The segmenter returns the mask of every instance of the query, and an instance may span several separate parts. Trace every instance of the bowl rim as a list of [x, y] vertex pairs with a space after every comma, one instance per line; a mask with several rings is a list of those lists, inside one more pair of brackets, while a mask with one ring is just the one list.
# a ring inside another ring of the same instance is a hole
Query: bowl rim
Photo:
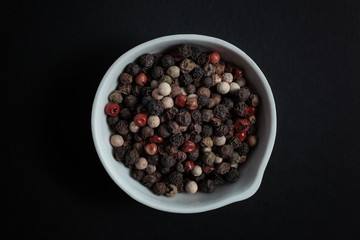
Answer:
[[[232, 203], [244, 200], [254, 195], [259, 188], [267, 165], [271, 155], [275, 141], [277, 128], [277, 119], [275, 102], [271, 88], [264, 74], [254, 61], [243, 51], [241, 49], [230, 43], [218, 38], [196, 34], [176, 34], [156, 38], [145, 42], [132, 48], [123, 54], [112, 64], [103, 77], [96, 91], [95, 97], [93, 102], [91, 116], [91, 128], [93, 140], [97, 153], [105, 169], [114, 182], [128, 195], [137, 201], [149, 207], [159, 210], [172, 213], [198, 213], [213, 210], [228, 205]], [[180, 39], [188, 41], [193, 40], [211, 42], [215, 42], [223, 47], [236, 52], [240, 55], [247, 61], [260, 77], [267, 93], [270, 107], [270, 118], [272, 122], [269, 135], [269, 140], [265, 150], [264, 156], [261, 162], [252, 185], [240, 195], [233, 195], [220, 201], [204, 206], [198, 206], [195, 208], [185, 209], [176, 207], [172, 208], [145, 201], [136, 195], [120, 181], [115, 177], [115, 173], [109, 165], [102, 154], [101, 144], [96, 131], [97, 122], [96, 117], [96, 110], [99, 106], [98, 105], [101, 90], [106, 80], [110, 74], [122, 59], [132, 54], [140, 48], [145, 48], [159, 42], [168, 42]]]

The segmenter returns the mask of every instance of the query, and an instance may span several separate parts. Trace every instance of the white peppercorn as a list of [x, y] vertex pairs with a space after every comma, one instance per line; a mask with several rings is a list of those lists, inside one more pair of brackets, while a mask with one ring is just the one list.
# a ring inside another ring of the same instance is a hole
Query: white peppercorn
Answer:
[[217, 137], [214, 139], [213, 140], [214, 145], [219, 146], [221, 146], [225, 144], [226, 142], [226, 137], [224, 136], [219, 136], [221, 137]]
[[194, 181], [190, 181], [186, 183], [185, 188], [186, 192], [191, 193], [189, 194], [193, 194], [197, 192], [198, 188], [198, 186], [196, 182]]
[[163, 105], [165, 109], [170, 108], [172, 108], [174, 106], [174, 102], [172, 98], [170, 97], [164, 97], [162, 100]]
[[216, 164], [220, 164], [223, 160], [224, 159], [218, 156], [216, 156], [215, 161]]
[[143, 157], [142, 157], [137, 160], [135, 165], [136, 169], [141, 170], [143, 170], [147, 168], [148, 164], [147, 160]]
[[195, 165], [191, 171], [192, 174], [196, 177], [196, 176], [200, 176], [202, 173], [202, 169], [199, 165]]
[[202, 151], [203, 153], [207, 152], [211, 152], [212, 150], [212, 148], [208, 147], [204, 147], [206, 148], [202, 148]]
[[225, 82], [221, 82], [217, 84], [217, 91], [221, 94], [226, 94], [230, 91], [230, 87], [229, 83]]
[[157, 88], [153, 90], [152, 93], [152, 97], [156, 100], [160, 100], [165, 96], [160, 95], [159, 92], [158, 88]]
[[111, 136], [110, 141], [111, 145], [115, 147], [120, 147], [124, 145], [124, 140], [122, 136], [117, 134], [115, 134]]
[[134, 121], [132, 121], [129, 126], [129, 130], [133, 133], [135, 133], [139, 132], [140, 128], [140, 127], [136, 125]]
[[163, 96], [165, 96], [169, 95], [171, 91], [171, 87], [168, 83], [164, 82], [163, 82], [159, 84], [158, 89], [158, 93]]
[[159, 116], [155, 115], [152, 115], [148, 117], [147, 123], [149, 127], [153, 128], [157, 128], [160, 124], [160, 120]]
[[229, 83], [231, 83], [233, 80], [233, 75], [230, 73], [226, 73], [228, 72], [224, 73], [223, 74], [222, 81]]
[[176, 66], [172, 66], [167, 69], [167, 74], [173, 78], [176, 78], [180, 76], [180, 68]]

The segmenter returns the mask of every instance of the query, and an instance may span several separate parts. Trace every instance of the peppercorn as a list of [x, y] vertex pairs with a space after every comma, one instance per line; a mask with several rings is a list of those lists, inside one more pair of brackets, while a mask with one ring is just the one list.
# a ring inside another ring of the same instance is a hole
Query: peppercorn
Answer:
[[144, 158], [142, 157], [138, 159], [135, 164], [136, 169], [141, 170], [143, 170], [147, 168], [148, 164], [147, 160]]
[[120, 74], [119, 78], [119, 82], [123, 84], [131, 84], [133, 81], [133, 76], [127, 73], [124, 72]]
[[133, 167], [138, 159], [139, 158], [139, 154], [137, 150], [133, 149], [128, 151], [127, 151], [125, 155], [125, 163], [124, 161], [125, 166], [129, 167]]
[[230, 89], [229, 93], [233, 95], [237, 95], [239, 90], [240, 90], [240, 86], [235, 82], [231, 82], [230, 85]]
[[185, 141], [185, 139], [183, 135], [181, 134], [176, 134], [172, 135], [170, 139], [170, 143], [175, 147], [180, 147]]
[[151, 73], [151, 76], [155, 79], [160, 79], [164, 74], [164, 69], [162, 68], [163, 67], [158, 66], [154, 67]]
[[180, 64], [179, 66], [181, 70], [185, 73], [187, 73], [191, 71], [195, 68], [196, 64], [191, 60], [189, 59], [184, 59]]
[[190, 73], [193, 78], [199, 78], [199, 79], [203, 77], [206, 73], [204, 69], [197, 67], [195, 67]]
[[212, 86], [214, 86], [221, 82], [222, 80], [222, 76], [218, 74], [213, 74], [212, 77]]
[[243, 156], [247, 155], [249, 151], [249, 147], [247, 143], [243, 142], [241, 147], [237, 150], [239, 154], [239, 155]]
[[215, 185], [221, 185], [225, 184], [226, 181], [222, 175], [217, 173], [214, 173], [212, 177], [213, 181]]
[[111, 136], [110, 141], [110, 142], [113, 147], [120, 147], [124, 144], [124, 140], [122, 136], [117, 134], [115, 134]]
[[166, 191], [165, 195], [168, 197], [174, 197], [177, 193], [177, 187], [175, 185], [171, 184], [169, 184], [166, 189]]
[[201, 135], [204, 137], [209, 137], [213, 134], [213, 130], [212, 126], [208, 125], [209, 124], [204, 124], [202, 127], [202, 131]]
[[229, 144], [233, 146], [234, 149], [237, 149], [241, 147], [242, 145], [241, 139], [240, 141], [237, 137], [232, 137], [231, 139], [230, 137]]
[[197, 59], [198, 64], [200, 65], [204, 65], [208, 63], [209, 63], [210, 59], [208, 54], [202, 53]]
[[238, 115], [242, 117], [244, 117], [246, 115], [247, 107], [247, 106], [245, 102], [240, 102], [236, 104], [235, 103], [233, 110], [234, 108], [234, 110], [237, 114]]
[[183, 126], [187, 126], [190, 125], [191, 121], [191, 114], [189, 112], [185, 111], [183, 112], [179, 112], [181, 113], [177, 114], [176, 119], [179, 124], [179, 125]]
[[215, 171], [220, 174], [222, 175], [228, 173], [230, 170], [230, 164], [226, 162], [222, 162], [219, 166], [218, 165]]
[[157, 100], [155, 101], [153, 101], [149, 103], [147, 108], [149, 113], [149, 114], [154, 115], [159, 115], [163, 112], [164, 108], [164, 107], [161, 101]]
[[248, 142], [249, 147], [253, 147], [256, 146], [257, 142], [257, 139], [255, 135], [250, 135], [252, 136], [248, 136], [247, 140], [247, 144]]
[[160, 196], [160, 195], [164, 195], [166, 192], [166, 184], [163, 182], [158, 182], [154, 184], [151, 189], [153, 193]]
[[225, 82], [221, 82], [216, 85], [217, 89], [217, 91], [221, 94], [226, 94], [230, 91], [230, 87], [229, 83]]
[[241, 87], [238, 92], [238, 96], [239, 100], [243, 102], [247, 100], [249, 97], [251, 93], [250, 92], [249, 88], [245, 87]]
[[131, 174], [130, 174], [132, 178], [138, 181], [140, 181], [143, 177], [145, 175], [144, 171], [132, 169]]
[[107, 122], [110, 126], [112, 130], [116, 131], [116, 126], [120, 119], [119, 114], [115, 116], [107, 116]]
[[140, 66], [138, 64], [134, 63], [131, 63], [127, 65], [125, 69], [125, 72], [131, 75], [135, 76], [139, 74], [141, 70]]
[[205, 179], [200, 182], [198, 186], [199, 190], [199, 191], [207, 193], [211, 193], [214, 192], [215, 188], [215, 185], [213, 181], [209, 179], [207, 180]]
[[193, 81], [193, 80], [190, 74], [186, 73], [185, 73], [181, 75], [179, 79], [179, 80], [181, 84], [186, 86], [192, 83]]
[[214, 143], [214, 145], [219, 146], [223, 146], [226, 142], [226, 137], [224, 136], [217, 136], [219, 137], [214, 137], [213, 141]]
[[251, 125], [248, 130], [247, 133], [249, 135], [254, 135], [256, 133], [256, 129], [257, 130], [255, 125]]
[[129, 108], [133, 108], [137, 105], [138, 101], [138, 98], [136, 96], [132, 95], [129, 95], [125, 97], [124, 100], [124, 105]]
[[211, 75], [215, 74], [215, 68], [213, 64], [209, 63], [207, 64], [203, 67], [203, 68], [205, 72], [205, 76], [213, 76]]
[[208, 97], [204, 95], [200, 95], [198, 98], [198, 102], [197, 100], [199, 107], [204, 107], [208, 105], [209, 103], [209, 99]]
[[227, 107], [229, 111], [233, 108], [234, 104], [233, 100], [229, 97], [226, 97], [222, 99], [221, 104], [222, 104]]
[[224, 145], [220, 148], [218, 154], [219, 152], [219, 154], [223, 159], [227, 159], [231, 157], [233, 154], [233, 149], [234, 149], [232, 145], [228, 144]]
[[170, 168], [166, 168], [162, 167], [160, 170], [162, 174], [166, 175], [166, 174], [170, 173], [171, 169]]
[[197, 123], [201, 124], [202, 122], [202, 115], [200, 111], [199, 110], [195, 110], [191, 112], [191, 114], [192, 120], [196, 123]]
[[[188, 97], [187, 100], [186, 104], [188, 109], [190, 110], [194, 110], [198, 108], [199, 106], [197, 101], [197, 97]], [[193, 94], [194, 95], [196, 96], [197, 95]]]
[[218, 62], [215, 66], [215, 70], [216, 74], [223, 74], [225, 70], [225, 65], [223, 61]]
[[132, 148], [128, 145], [126, 146], [122, 145], [124, 146], [118, 147], [113, 148], [113, 154], [116, 160], [120, 162], [124, 161], [125, 160], [125, 156], [127, 152], [128, 151]]
[[209, 122], [211, 118], [215, 117], [214, 116], [213, 111], [210, 109], [203, 109], [202, 111], [201, 109], [202, 119], [205, 122]]
[[180, 86], [176, 84], [172, 84], [171, 87], [171, 91], [169, 97], [173, 98], [179, 95], [180, 93], [181, 95], [181, 90]]
[[176, 52], [175, 53], [177, 57], [183, 58], [187, 58], [191, 56], [192, 52], [192, 50], [190, 46], [186, 44], [184, 44], [180, 45], [180, 46], [176, 48]]
[[202, 136], [199, 134], [191, 134], [190, 140], [194, 142], [194, 143], [198, 143], [202, 140]]
[[226, 125], [222, 125], [220, 126], [215, 128], [214, 135], [218, 137], [219, 135], [219, 137], [222, 136], [226, 136], [228, 134], [229, 130], [228, 126]]
[[151, 54], [148, 53], [144, 54], [139, 57], [139, 61], [140, 65], [142, 65], [144, 67], [149, 68], [153, 66], [155, 62], [154, 56]]
[[[244, 156], [240, 156], [239, 162], [240, 164], [245, 163], [247, 156], [248, 155], [242, 155]], [[231, 167], [232, 167], [232, 166], [231, 165]]]
[[144, 126], [141, 130], [141, 135], [143, 139], [148, 139], [146, 138], [150, 137], [154, 135], [154, 129], [148, 126]]
[[202, 147], [211, 148], [213, 145], [213, 141], [211, 137], [206, 137], [202, 139], [201, 144]]
[[203, 155], [203, 162], [209, 166], [213, 166], [216, 156], [213, 152], [205, 152]]
[[147, 156], [147, 160], [149, 165], [154, 165], [155, 167], [158, 163], [159, 159], [159, 155], [149, 155], [151, 156]]
[[170, 55], [166, 55], [162, 57], [161, 61], [161, 65], [166, 68], [170, 68], [168, 67], [175, 65], [175, 61], [173, 57]]
[[169, 156], [163, 156], [161, 159], [160, 163], [162, 167], [166, 168], [170, 168], [174, 166], [176, 162], [177, 161], [173, 158], [175, 157]]
[[171, 87], [168, 83], [164, 82], [163, 82], [159, 84], [158, 89], [158, 93], [163, 96], [165, 96], [169, 95], [171, 91]]
[[211, 98], [215, 100], [216, 105], [220, 104], [222, 98], [220, 94], [214, 93], [212, 93], [211, 96]]
[[233, 152], [233, 153], [230, 159], [230, 163], [233, 164], [239, 163], [241, 161], [241, 157], [237, 152]]
[[237, 181], [239, 179], [240, 175], [239, 169], [238, 171], [236, 168], [231, 168], [231, 170], [226, 174], [225, 175], [225, 179], [229, 182], [233, 183]]
[[233, 80], [233, 75], [230, 73], [223, 73], [222, 77], [222, 81], [226, 82], [230, 84]]
[[123, 98], [120, 91], [118, 90], [116, 90], [112, 92], [109, 96], [109, 101], [119, 104], [123, 101]]
[[119, 134], [123, 136], [127, 135], [129, 133], [128, 122], [124, 120], [119, 120], [119, 121], [116, 126], [116, 129]]
[[246, 79], [242, 77], [238, 78], [236, 78], [236, 82], [240, 87], [244, 87], [246, 84]]
[[181, 162], [187, 159], [187, 154], [184, 152], [179, 150], [177, 156], [177, 161]]
[[258, 105], [260, 101], [259, 96], [256, 94], [251, 94], [249, 97], [248, 102], [251, 106], [255, 107], [258, 106]]
[[211, 125], [215, 127], [219, 127], [222, 123], [220, 119], [215, 117], [211, 118], [210, 121]]
[[176, 171], [174, 171], [170, 173], [168, 177], [168, 182], [175, 185], [176, 186], [181, 182], [183, 181], [183, 173]]
[[203, 78], [202, 81], [202, 85], [205, 87], [209, 88], [213, 85], [213, 81], [212, 77], [206, 76], [208, 77]]
[[166, 125], [162, 124], [157, 128], [157, 132], [159, 136], [165, 138], [170, 136], [172, 134], [168, 131], [168, 127]]
[[155, 176], [151, 174], [149, 174], [145, 175], [141, 180], [141, 183], [145, 186], [149, 188], [151, 188], [156, 181], [157, 180]]
[[198, 96], [203, 95], [207, 96], [209, 98], [211, 94], [211, 90], [210, 92], [209, 88], [204, 87], [200, 87], [197, 91], [198, 92], [196, 92]]
[[176, 66], [172, 66], [167, 69], [167, 73], [170, 77], [175, 78], [179, 77], [180, 75], [180, 68]]
[[196, 182], [194, 181], [191, 181], [187, 182], [185, 186], [186, 192], [190, 193], [188, 194], [193, 194], [197, 192], [198, 188], [198, 186]]
[[201, 175], [202, 173], [202, 169], [199, 165], [195, 165], [191, 171], [192, 174], [196, 177]]
[[168, 128], [169, 132], [173, 134], [177, 134], [181, 133], [181, 130], [179, 124], [175, 121], [170, 121], [168, 124]]
[[130, 94], [132, 87], [132, 85], [130, 84], [119, 84], [118, 89], [120, 92], [121, 93], [125, 95], [126, 95]]

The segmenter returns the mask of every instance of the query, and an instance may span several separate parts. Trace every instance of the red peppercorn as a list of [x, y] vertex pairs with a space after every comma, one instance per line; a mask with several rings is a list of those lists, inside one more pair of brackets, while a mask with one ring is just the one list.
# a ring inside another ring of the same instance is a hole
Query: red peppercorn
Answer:
[[256, 108], [251, 106], [247, 108], [249, 109], [248, 110], [247, 113], [253, 115], [255, 115], [256, 111]]
[[219, 53], [215, 52], [211, 53], [209, 57], [210, 57], [210, 62], [213, 64], [215, 64], [219, 62], [220, 61], [220, 57]]
[[187, 161], [185, 164], [185, 167], [189, 169], [190, 170], [192, 170], [194, 167], [194, 162], [190, 160], [191, 161]]
[[145, 148], [144, 146], [145, 152], [149, 155], [154, 155], [158, 152], [158, 148], [156, 144], [155, 143], [151, 143], [146, 145], [145, 144]]
[[247, 119], [237, 119], [234, 124], [234, 127], [236, 131], [243, 131], [243, 126], [247, 126], [251, 124], [249, 122]]
[[120, 111], [120, 108], [118, 104], [114, 103], [108, 103], [105, 107], [105, 112], [107, 115], [114, 116], [118, 115]]
[[179, 106], [180, 107], [185, 107], [187, 100], [187, 96], [182, 94], [180, 94], [176, 97], [175, 102], [175, 104]]
[[211, 167], [206, 165], [207, 166], [203, 166], [203, 170], [205, 173], [209, 173], [211, 171]]
[[243, 131], [236, 133], [236, 135], [235, 135], [239, 140], [244, 141], [246, 139], [247, 135], [246, 136], [246, 131]]
[[185, 152], [192, 152], [195, 148], [195, 143], [189, 140], [187, 140], [182, 146], [182, 151]]
[[145, 85], [147, 81], [147, 76], [143, 73], [141, 73], [137, 75], [135, 79], [136, 83], [141, 86], [144, 86]]
[[152, 143], [162, 143], [164, 142], [164, 138], [160, 137], [156, 134], [154, 134], [151, 138], [150, 136], [149, 142]]
[[198, 108], [198, 103], [196, 98], [187, 98], [187, 103], [186, 101], [187, 107], [189, 110], [194, 110]]
[[234, 74], [234, 79], [237, 78], [244, 76], [243, 75], [243, 70], [241, 70], [237, 68], [236, 68], [233, 70]]
[[147, 121], [147, 115], [145, 114], [140, 113], [138, 114], [134, 117], [134, 122], [137, 126], [142, 127], [146, 125]]

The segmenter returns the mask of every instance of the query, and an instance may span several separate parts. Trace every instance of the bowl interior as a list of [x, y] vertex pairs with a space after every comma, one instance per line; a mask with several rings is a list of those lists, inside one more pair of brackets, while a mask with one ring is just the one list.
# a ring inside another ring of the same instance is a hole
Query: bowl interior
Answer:
[[[234, 46], [224, 41], [214, 38], [196, 35], [172, 35], [174, 36], [164, 37], [147, 42], [132, 49], [120, 57], [110, 68], [104, 77], [98, 89], [94, 102], [92, 116], [92, 127], [94, 142], [99, 156], [105, 168], [114, 181], [129, 195], [140, 202], [151, 207], [165, 211], [187, 213], [204, 211], [214, 209], [236, 201], [240, 201], [249, 197], [255, 193], [259, 186], [274, 143], [276, 127], [275, 103], [269, 86], [264, 75], [252, 60], [244, 53]], [[257, 117], [258, 134], [259, 139], [258, 144], [255, 148], [251, 150], [246, 163], [241, 169], [241, 177], [236, 183], [224, 185], [216, 188], [215, 192], [209, 194], [201, 193], [197, 193], [193, 195], [187, 194], [178, 194], [173, 198], [169, 198], [162, 196], [156, 196], [148, 189], [130, 177], [128, 168], [115, 160], [112, 154], [112, 147], [109, 142], [111, 132], [106, 121], [106, 116], [104, 112], [104, 107], [108, 101], [108, 95], [117, 87], [117, 79], [127, 64], [134, 61], [137, 57], [144, 53], [157, 53], [162, 52], [172, 46], [185, 43], [199, 46], [204, 49], [218, 51], [223, 59], [234, 63], [242, 67], [245, 71], [245, 75], [247, 82], [251, 89], [258, 93], [261, 99], [261, 104], [258, 110]]]

